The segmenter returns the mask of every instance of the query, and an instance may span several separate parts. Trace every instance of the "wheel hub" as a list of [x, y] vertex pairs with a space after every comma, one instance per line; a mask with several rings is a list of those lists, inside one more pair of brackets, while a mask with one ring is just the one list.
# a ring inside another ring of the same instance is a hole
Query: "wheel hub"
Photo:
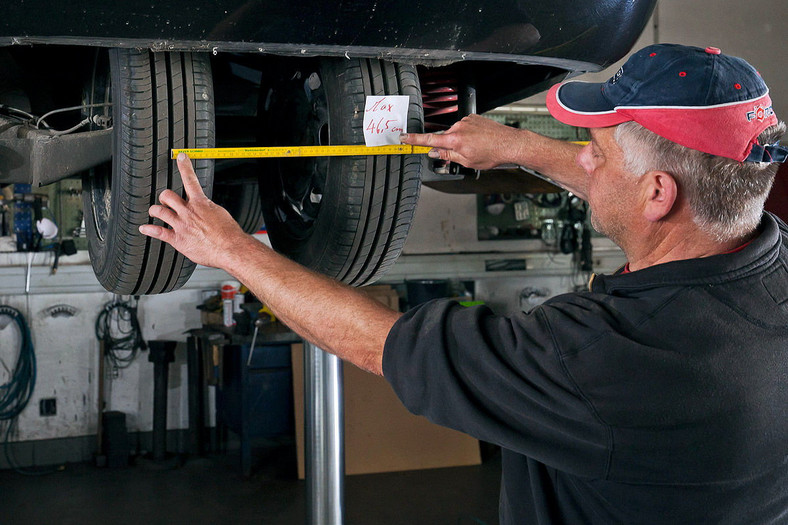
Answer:
[[[329, 144], [329, 118], [328, 105], [320, 76], [317, 71], [299, 72], [295, 73], [284, 87], [273, 93], [272, 99], [280, 108], [278, 121], [282, 123], [283, 129], [279, 130], [277, 142], [282, 145], [298, 145], [302, 146], [325, 145]], [[279, 190], [275, 194], [275, 213], [278, 220], [284, 224], [300, 238], [307, 237], [320, 210], [329, 160], [323, 157], [316, 158], [288, 159], [278, 161], [277, 180]]]

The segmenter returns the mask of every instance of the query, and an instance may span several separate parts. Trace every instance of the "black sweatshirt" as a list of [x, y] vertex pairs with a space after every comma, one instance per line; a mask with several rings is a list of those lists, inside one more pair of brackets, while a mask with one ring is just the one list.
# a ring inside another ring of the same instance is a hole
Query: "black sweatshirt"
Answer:
[[410, 411], [504, 448], [500, 514], [502, 524], [769, 524], [788, 523], [788, 229], [779, 219], [765, 213], [758, 238], [736, 253], [662, 264], [631, 273], [595, 277], [588, 292], [559, 295], [529, 313], [500, 318], [484, 306], [465, 308], [450, 300], [432, 301], [405, 314], [390, 331], [383, 356], [383, 373]]

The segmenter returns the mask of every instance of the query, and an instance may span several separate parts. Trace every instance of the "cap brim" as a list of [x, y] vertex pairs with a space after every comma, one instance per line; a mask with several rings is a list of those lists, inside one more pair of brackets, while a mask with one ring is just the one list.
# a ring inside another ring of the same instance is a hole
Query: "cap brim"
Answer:
[[576, 81], [553, 86], [548, 92], [546, 102], [547, 107], [552, 116], [563, 123], [573, 126], [589, 128], [596, 128], [613, 126], [631, 120], [628, 116], [620, 114], [604, 96], [602, 92], [602, 84]]

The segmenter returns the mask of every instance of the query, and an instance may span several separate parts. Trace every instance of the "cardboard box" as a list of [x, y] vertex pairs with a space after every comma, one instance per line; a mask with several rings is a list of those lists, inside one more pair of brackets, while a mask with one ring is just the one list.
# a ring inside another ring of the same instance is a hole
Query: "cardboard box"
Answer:
[[389, 285], [372, 285], [358, 288], [356, 289], [377, 300], [395, 311], [399, 311], [399, 297], [396, 291]]
[[[349, 475], [481, 464], [479, 445], [477, 440], [459, 432], [432, 424], [424, 417], [411, 415], [401, 403], [391, 387], [384, 378], [365, 372], [350, 364], [344, 362], [343, 369], [344, 378], [345, 460], [345, 472]], [[292, 362], [299, 478], [304, 479], [304, 402], [303, 345], [297, 344], [292, 346]]]

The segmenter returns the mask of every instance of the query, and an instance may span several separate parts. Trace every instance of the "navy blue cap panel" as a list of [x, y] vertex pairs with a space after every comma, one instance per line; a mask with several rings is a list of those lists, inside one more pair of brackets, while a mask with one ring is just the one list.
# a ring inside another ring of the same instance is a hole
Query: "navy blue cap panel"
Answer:
[[577, 81], [573, 81], [561, 85], [558, 95], [561, 103], [575, 111], [591, 113], [608, 112], [614, 111], [616, 104], [610, 101], [605, 95], [603, 91], [604, 84]]
[[709, 94], [706, 105], [714, 105], [758, 99], [768, 92], [768, 88], [756, 70], [749, 64], [740, 58], [723, 55], [717, 55], [715, 62], [716, 67], [714, 73], [717, 78], [723, 78], [727, 81], [719, 81], [714, 83], [714, 88]]
[[[766, 85], [754, 69], [745, 61], [737, 57], [713, 53], [697, 47], [668, 44], [655, 44], [636, 52], [613, 77], [603, 84], [603, 91], [614, 106], [709, 106], [738, 102], [760, 98], [768, 92]], [[726, 82], [719, 82], [719, 78], [725, 78]]]

